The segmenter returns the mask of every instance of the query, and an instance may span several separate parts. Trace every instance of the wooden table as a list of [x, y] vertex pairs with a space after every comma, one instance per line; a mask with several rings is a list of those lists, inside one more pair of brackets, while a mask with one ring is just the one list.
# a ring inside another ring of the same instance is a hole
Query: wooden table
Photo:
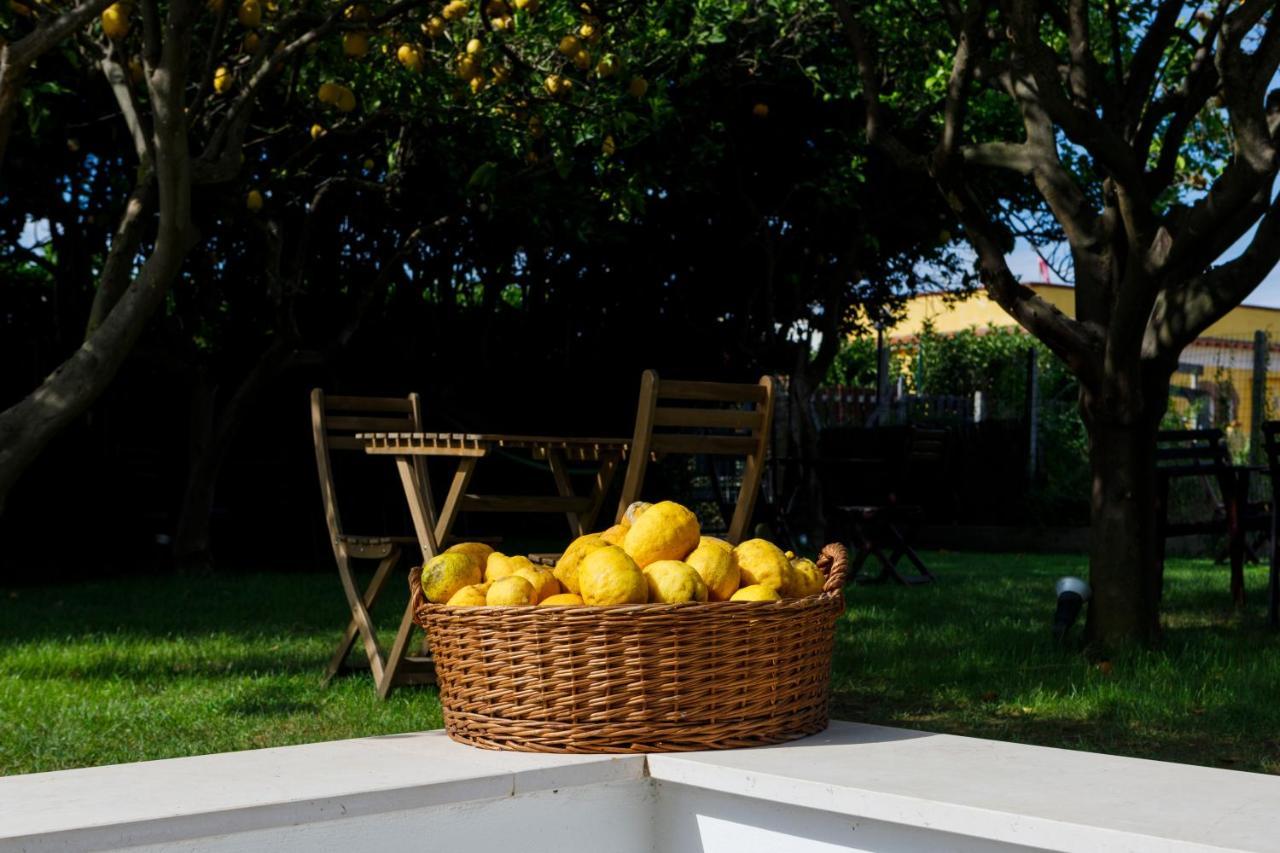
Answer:
[[[364, 443], [366, 454], [394, 457], [425, 562], [440, 552], [460, 512], [523, 512], [565, 514], [573, 537], [592, 530], [617, 468], [628, 450], [628, 439], [610, 438], [416, 432], [412, 433], [360, 433], [355, 437]], [[547, 462], [556, 488], [555, 495], [480, 495], [466, 491], [479, 461], [499, 451], [517, 451]], [[428, 482], [420, 481], [412, 459], [416, 456], [453, 458], [457, 461], [446, 496], [437, 513]], [[577, 495], [573, 490], [568, 471], [568, 462], [589, 462], [597, 464], [590, 495]]]
[[[594, 524], [617, 468], [627, 451], [629, 439], [412, 432], [402, 433], [357, 433], [355, 438], [363, 443], [366, 454], [391, 457], [395, 460], [422, 554], [423, 564], [439, 553], [461, 511], [565, 513], [574, 537], [589, 531]], [[501, 450], [525, 452], [548, 463], [556, 488], [556, 495], [479, 495], [466, 492], [478, 462]], [[445, 457], [457, 460], [447, 495], [438, 513], [432, 499], [430, 485], [414, 463], [414, 457]], [[411, 602], [404, 612], [387, 661], [393, 673], [405, 658], [414, 624]], [[575, 495], [570, 481], [568, 466], [568, 461], [597, 463], [590, 495]]]

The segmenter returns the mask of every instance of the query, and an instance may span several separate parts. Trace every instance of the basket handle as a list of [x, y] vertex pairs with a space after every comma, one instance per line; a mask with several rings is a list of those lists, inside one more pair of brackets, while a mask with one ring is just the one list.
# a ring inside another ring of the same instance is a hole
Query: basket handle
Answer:
[[410, 594], [410, 601], [415, 611], [419, 607], [426, 602], [421, 589], [421, 578], [422, 566], [415, 566], [410, 568], [408, 575], [408, 582]]
[[843, 589], [845, 585], [848, 568], [848, 552], [846, 547], [839, 542], [826, 544], [822, 550], [817, 561], [817, 566], [827, 574], [823, 589], [823, 594], [837, 598], [843, 605]]

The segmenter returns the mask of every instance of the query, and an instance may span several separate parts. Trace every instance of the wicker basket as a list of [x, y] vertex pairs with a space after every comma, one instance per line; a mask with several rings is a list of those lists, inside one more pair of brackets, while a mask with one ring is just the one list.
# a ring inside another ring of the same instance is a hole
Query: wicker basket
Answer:
[[409, 574], [416, 623], [427, 631], [438, 677], [446, 731], [452, 739], [482, 748], [540, 752], [585, 753], [683, 751], [747, 747], [781, 742], [820, 732], [828, 725], [833, 626], [842, 612], [847, 553], [843, 545], [831, 544], [824, 548], [817, 564], [828, 575], [822, 594], [774, 602], [727, 602], [612, 606], [468, 608], [428, 604], [422, 596], [417, 571]]

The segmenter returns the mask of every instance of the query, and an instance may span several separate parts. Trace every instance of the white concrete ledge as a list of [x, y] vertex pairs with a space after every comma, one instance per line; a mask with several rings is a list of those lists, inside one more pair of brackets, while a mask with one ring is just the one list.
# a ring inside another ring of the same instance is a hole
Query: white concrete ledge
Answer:
[[484, 751], [456, 744], [439, 731], [432, 731], [0, 778], [0, 850], [100, 850], [159, 843], [521, 795], [535, 792], [645, 778], [644, 758], [639, 756], [570, 756]]
[[1280, 777], [858, 724], [834, 723], [825, 733], [788, 745], [747, 750], [650, 756], [649, 775], [660, 782], [883, 822], [930, 829], [995, 842], [1064, 851], [1280, 851]]
[[791, 744], [750, 750], [642, 756], [570, 756], [488, 752], [460, 746], [433, 732], [0, 778], [0, 851], [89, 850], [342, 850], [405, 847], [481, 851], [514, 845], [524, 853], [609, 850], [621, 853], [729, 853], [851, 850], [1280, 851], [1280, 778], [847, 723], [834, 723], [827, 733]]

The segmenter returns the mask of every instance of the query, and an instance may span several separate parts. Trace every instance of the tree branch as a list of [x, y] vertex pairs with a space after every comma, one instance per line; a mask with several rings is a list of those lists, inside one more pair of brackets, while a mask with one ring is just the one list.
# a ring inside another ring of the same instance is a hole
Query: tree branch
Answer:
[[116, 100], [132, 140], [140, 166], [148, 171], [153, 163], [154, 153], [150, 127], [145, 126], [138, 109], [137, 101], [126, 70], [116, 56], [116, 51], [113, 46], [100, 60], [100, 66]]
[[880, 99], [879, 73], [875, 47], [863, 27], [857, 15], [846, 0], [830, 0], [841, 21], [847, 37], [854, 51], [863, 88], [863, 97], [866, 113], [866, 125], [868, 140], [883, 149], [899, 167], [909, 171], [921, 172], [926, 170], [926, 162], [924, 157], [909, 150], [889, 129]]
[[1215, 267], [1192, 279], [1183, 286], [1163, 291], [1152, 316], [1147, 335], [1151, 346], [1163, 352], [1176, 354], [1192, 342], [1210, 326], [1240, 304], [1280, 262], [1280, 195], [1271, 204], [1245, 251], [1237, 258]]
[[2, 166], [9, 136], [18, 107], [22, 83], [28, 70], [37, 59], [58, 45], [68, 36], [83, 27], [110, 4], [113, 0], [85, 0], [50, 20], [42, 20], [35, 29], [16, 41], [6, 44], [0, 42], [0, 166]]

